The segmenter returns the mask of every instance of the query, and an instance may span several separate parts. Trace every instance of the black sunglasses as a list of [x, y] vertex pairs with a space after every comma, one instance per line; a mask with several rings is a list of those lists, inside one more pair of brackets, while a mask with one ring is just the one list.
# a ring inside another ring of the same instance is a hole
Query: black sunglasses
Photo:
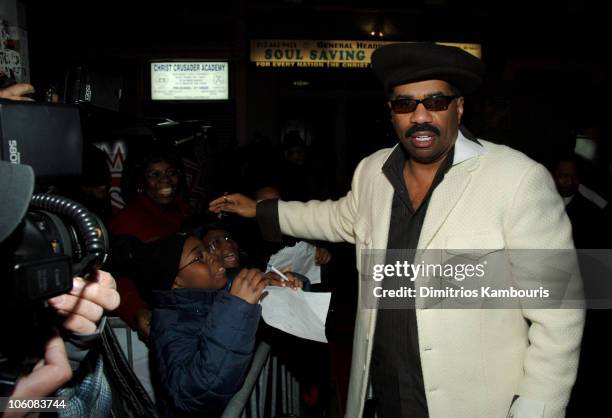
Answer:
[[443, 111], [447, 110], [451, 102], [459, 96], [455, 95], [438, 95], [429, 97], [422, 100], [407, 98], [403, 98], [392, 100], [390, 102], [392, 111], [397, 114], [405, 114], [414, 112], [421, 102], [428, 111]]

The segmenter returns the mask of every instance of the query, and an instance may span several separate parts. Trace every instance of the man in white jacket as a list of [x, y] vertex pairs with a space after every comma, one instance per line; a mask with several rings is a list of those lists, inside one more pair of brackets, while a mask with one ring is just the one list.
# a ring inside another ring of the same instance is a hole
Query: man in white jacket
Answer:
[[[431, 44], [412, 43], [386, 45], [373, 53], [372, 66], [388, 93], [392, 121], [400, 143], [396, 147], [379, 151], [364, 159], [356, 169], [350, 191], [342, 200], [308, 203], [273, 201], [255, 202], [241, 195], [230, 195], [212, 201], [209, 208], [257, 218], [271, 238], [281, 233], [303, 238], [355, 242], [360, 273], [367, 278], [362, 258], [373, 250], [421, 250], [486, 249], [487, 254], [500, 255], [510, 250], [572, 250], [571, 228], [562, 203], [547, 169], [515, 150], [472, 137], [460, 129], [464, 108], [464, 96], [480, 86], [484, 70], [480, 60], [457, 48]], [[509, 309], [431, 309], [417, 305], [417, 309], [376, 309], [362, 300], [371, 289], [362, 278], [354, 339], [351, 375], [346, 417], [362, 417], [369, 381], [372, 386], [378, 418], [504, 418], [563, 417], [576, 374], [584, 317], [584, 309], [543, 309], [536, 304]], [[507, 269], [512, 281], [535, 281], [552, 288], [566, 286], [544, 266], [531, 265], [527, 278], [516, 257]], [[579, 287], [578, 279], [571, 284]]]

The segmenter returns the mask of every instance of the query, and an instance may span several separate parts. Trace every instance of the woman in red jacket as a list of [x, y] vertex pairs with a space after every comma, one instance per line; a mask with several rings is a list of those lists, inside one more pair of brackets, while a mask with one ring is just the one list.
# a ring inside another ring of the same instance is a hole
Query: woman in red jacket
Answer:
[[[128, 173], [124, 173], [123, 192], [126, 198], [134, 188], [129, 186], [130, 181], [135, 183], [136, 194], [120, 212], [111, 220], [109, 228], [113, 235], [131, 235], [146, 243], [179, 232], [191, 214], [191, 209], [188, 203], [179, 196], [179, 192], [182, 176], [181, 170], [182, 164], [180, 158], [172, 154], [170, 150], [153, 146], [139, 160]], [[147, 340], [150, 329], [151, 312], [130, 277], [123, 277], [118, 280], [118, 290], [121, 295], [122, 302], [117, 312], [119, 316], [138, 332], [142, 340]]]

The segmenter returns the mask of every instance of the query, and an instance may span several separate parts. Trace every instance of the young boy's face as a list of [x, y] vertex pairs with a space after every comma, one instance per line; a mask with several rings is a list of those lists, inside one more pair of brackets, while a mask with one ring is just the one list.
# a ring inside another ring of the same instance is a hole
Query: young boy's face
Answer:
[[221, 229], [210, 229], [205, 235], [202, 240], [208, 250], [218, 256], [221, 260], [225, 268], [235, 268], [240, 266], [239, 250], [238, 245], [232, 238], [228, 231]]
[[204, 245], [200, 240], [194, 237], [188, 237], [184, 245], [178, 273], [174, 283], [174, 287], [189, 288], [195, 288], [218, 289], [222, 288], [226, 285], [227, 279], [225, 273], [225, 269], [222, 265], [220, 258], [217, 255], [206, 252]]

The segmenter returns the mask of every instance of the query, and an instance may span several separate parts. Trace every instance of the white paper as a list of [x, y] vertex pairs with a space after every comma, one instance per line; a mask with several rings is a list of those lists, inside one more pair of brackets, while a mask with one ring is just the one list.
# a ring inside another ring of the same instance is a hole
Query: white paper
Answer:
[[[291, 271], [304, 275], [310, 280], [310, 284], [316, 284], [321, 283], [321, 267], [315, 264], [315, 257], [316, 247], [304, 241], [300, 241], [295, 246], [289, 247], [285, 247], [270, 257], [268, 263], [280, 270], [286, 267], [290, 267]], [[269, 266], [267, 271], [270, 271]]]
[[270, 286], [266, 288], [267, 294], [261, 302], [263, 319], [269, 325], [290, 334], [303, 338], [321, 342], [328, 342], [325, 333], [325, 323], [329, 307], [331, 296], [329, 292], [321, 293], [305, 292], [300, 289], [296, 290], [286, 288]]

